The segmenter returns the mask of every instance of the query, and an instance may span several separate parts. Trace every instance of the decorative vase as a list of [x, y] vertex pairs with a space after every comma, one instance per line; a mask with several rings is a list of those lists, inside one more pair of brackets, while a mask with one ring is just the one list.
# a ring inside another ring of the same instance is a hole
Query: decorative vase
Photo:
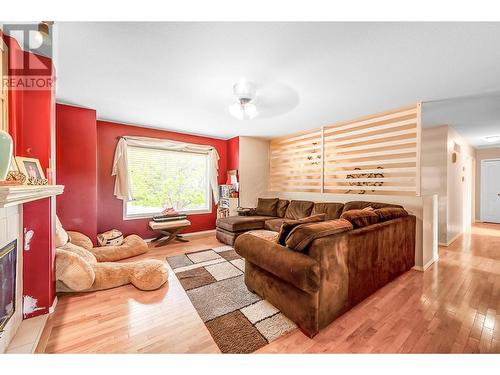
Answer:
[[8, 133], [4, 131], [0, 131], [0, 181], [4, 181], [8, 173], [10, 168], [13, 150], [13, 142], [11, 137]]

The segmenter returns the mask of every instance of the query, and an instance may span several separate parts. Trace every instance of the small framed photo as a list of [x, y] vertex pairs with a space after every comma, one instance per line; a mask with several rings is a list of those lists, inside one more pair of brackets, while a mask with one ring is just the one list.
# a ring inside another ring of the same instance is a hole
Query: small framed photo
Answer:
[[16, 156], [15, 159], [20, 172], [24, 173], [28, 179], [33, 178], [39, 180], [45, 179], [45, 175], [38, 159], [34, 158], [31, 158]]

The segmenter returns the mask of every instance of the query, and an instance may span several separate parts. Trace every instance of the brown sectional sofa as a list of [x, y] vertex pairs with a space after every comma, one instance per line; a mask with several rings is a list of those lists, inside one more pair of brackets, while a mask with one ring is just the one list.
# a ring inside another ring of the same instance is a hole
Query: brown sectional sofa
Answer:
[[251, 209], [248, 216], [234, 216], [217, 219], [216, 226], [216, 237], [219, 241], [232, 246], [238, 236], [250, 230], [261, 229], [265, 229], [279, 232], [282, 222], [288, 219], [298, 219], [322, 213], [326, 213], [326, 220], [338, 219], [343, 212], [354, 209], [362, 209], [368, 207], [376, 209], [384, 207], [402, 207], [397, 205], [374, 202], [356, 201], [347, 202], [346, 204], [340, 203], [334, 203], [302, 201], [297, 200], [291, 201], [279, 199], [275, 207], [275, 211], [270, 215], [262, 215], [257, 213], [255, 209]]
[[[403, 210], [401, 206], [373, 202], [321, 203], [292, 201], [280, 216], [256, 215], [256, 210], [252, 212], [253, 216], [231, 217], [217, 220], [217, 238], [235, 247], [236, 252], [245, 259], [245, 282], [248, 288], [267, 300], [278, 308], [308, 335], [312, 336], [346, 311], [395, 278], [414, 266], [416, 217]], [[278, 243], [278, 233], [284, 220], [301, 218], [324, 213], [325, 222], [300, 224], [288, 234], [286, 244]], [[368, 206], [372, 209], [360, 211]]]

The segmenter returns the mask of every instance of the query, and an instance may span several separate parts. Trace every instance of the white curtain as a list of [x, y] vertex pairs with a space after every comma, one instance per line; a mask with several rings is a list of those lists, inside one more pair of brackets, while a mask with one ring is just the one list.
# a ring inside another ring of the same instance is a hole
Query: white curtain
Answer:
[[128, 165], [127, 150], [127, 146], [148, 147], [168, 150], [181, 151], [206, 152], [209, 156], [209, 181], [212, 191], [215, 204], [219, 202], [218, 179], [218, 161], [220, 158], [214, 146], [193, 144], [169, 140], [143, 137], [125, 136], [120, 139], [117, 145], [115, 152], [112, 172], [112, 176], [116, 176], [115, 180], [114, 195], [119, 199], [126, 201], [130, 201], [133, 199], [130, 181], [130, 177]]

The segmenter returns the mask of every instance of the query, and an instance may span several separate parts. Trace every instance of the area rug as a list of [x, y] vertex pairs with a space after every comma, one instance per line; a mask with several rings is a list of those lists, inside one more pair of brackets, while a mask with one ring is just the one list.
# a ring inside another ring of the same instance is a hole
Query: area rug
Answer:
[[294, 323], [287, 318], [274, 306], [248, 290], [244, 282], [244, 274], [245, 262], [234, 250], [230, 245], [168, 257], [167, 260], [190, 299], [197, 312], [207, 327], [215, 342], [223, 353], [251, 353], [282, 336], [297, 327]]

